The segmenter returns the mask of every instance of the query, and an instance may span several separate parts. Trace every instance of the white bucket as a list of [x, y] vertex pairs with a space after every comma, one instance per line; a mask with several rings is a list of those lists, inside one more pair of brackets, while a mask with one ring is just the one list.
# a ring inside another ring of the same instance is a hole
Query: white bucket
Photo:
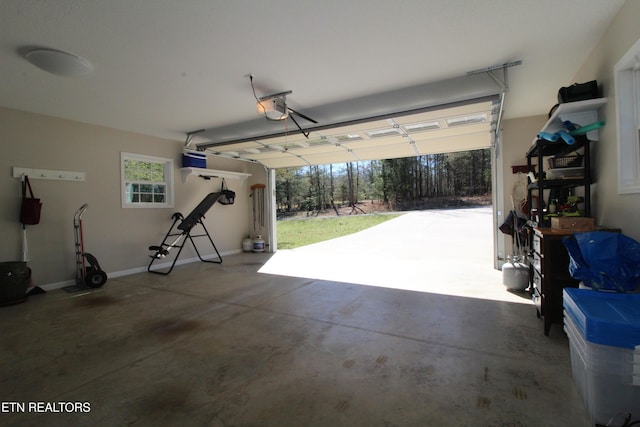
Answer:
[[242, 250], [245, 252], [251, 252], [253, 249], [253, 242], [251, 238], [249, 236], [242, 241]]

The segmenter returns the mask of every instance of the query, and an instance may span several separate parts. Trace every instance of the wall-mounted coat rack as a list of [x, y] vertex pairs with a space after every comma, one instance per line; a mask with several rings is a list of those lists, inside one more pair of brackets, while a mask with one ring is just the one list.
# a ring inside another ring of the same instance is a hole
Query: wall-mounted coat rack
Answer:
[[67, 181], [85, 181], [85, 172], [64, 171], [54, 170], [37, 169], [29, 168], [13, 167], [13, 178], [21, 178], [28, 175], [30, 179], [62, 180]]

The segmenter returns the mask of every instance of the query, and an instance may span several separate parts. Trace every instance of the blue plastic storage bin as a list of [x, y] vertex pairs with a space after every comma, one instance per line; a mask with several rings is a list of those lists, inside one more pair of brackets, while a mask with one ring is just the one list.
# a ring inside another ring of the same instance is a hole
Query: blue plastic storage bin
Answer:
[[564, 312], [564, 328], [569, 340], [572, 372], [572, 376], [582, 397], [593, 422], [604, 425], [617, 414], [623, 412], [631, 414], [633, 420], [640, 419], [640, 294], [616, 293], [581, 289], [565, 288], [563, 292]]
[[576, 326], [588, 342], [631, 349], [640, 344], [640, 294], [634, 293], [620, 293], [571, 288], [564, 288], [563, 293], [564, 309], [572, 318]]
[[206, 168], [206, 154], [202, 153], [197, 153], [190, 152], [182, 154], [182, 167]]
[[569, 339], [571, 360], [572, 376], [580, 394], [584, 400], [585, 406], [594, 424], [607, 425], [610, 419], [619, 413], [631, 413], [634, 420], [640, 419], [640, 374], [638, 370], [640, 366], [640, 353], [626, 348], [597, 344], [586, 341], [574, 322], [572, 316], [565, 311], [564, 328]]

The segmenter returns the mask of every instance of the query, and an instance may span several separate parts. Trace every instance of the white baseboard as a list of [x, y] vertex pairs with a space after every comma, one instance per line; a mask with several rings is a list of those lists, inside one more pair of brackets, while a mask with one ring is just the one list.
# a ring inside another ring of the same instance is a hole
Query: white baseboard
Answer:
[[[122, 277], [147, 271], [148, 266], [143, 266], [130, 269], [111, 272], [107, 272], [107, 278], [113, 278]], [[49, 291], [75, 285], [76, 283], [75, 279], [70, 280], [39, 285], [38, 286], [46, 291]], [[175, 265], [182, 265], [201, 261], [197, 256], [196, 257], [184, 259], [176, 261]], [[166, 263], [154, 264], [154, 269], [163, 269], [171, 267], [171, 262], [164, 262]], [[224, 252], [221, 253], [221, 256], [234, 255], [242, 252], [241, 248]], [[218, 258], [214, 255], [203, 256], [204, 259]]]

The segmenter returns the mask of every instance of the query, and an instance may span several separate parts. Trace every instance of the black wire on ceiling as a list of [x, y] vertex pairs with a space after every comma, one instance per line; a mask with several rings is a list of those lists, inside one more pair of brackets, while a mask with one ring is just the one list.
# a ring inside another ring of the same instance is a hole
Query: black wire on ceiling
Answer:
[[[258, 98], [256, 94], [255, 89], [253, 82], [253, 77], [255, 77], [251, 74], [249, 74], [249, 78], [251, 87], [252, 88], [252, 92], [257, 103], [259, 103], [261, 102], [259, 98]], [[263, 110], [263, 114], [266, 120], [269, 120], [267, 114], [265, 113], [267, 112]]]

